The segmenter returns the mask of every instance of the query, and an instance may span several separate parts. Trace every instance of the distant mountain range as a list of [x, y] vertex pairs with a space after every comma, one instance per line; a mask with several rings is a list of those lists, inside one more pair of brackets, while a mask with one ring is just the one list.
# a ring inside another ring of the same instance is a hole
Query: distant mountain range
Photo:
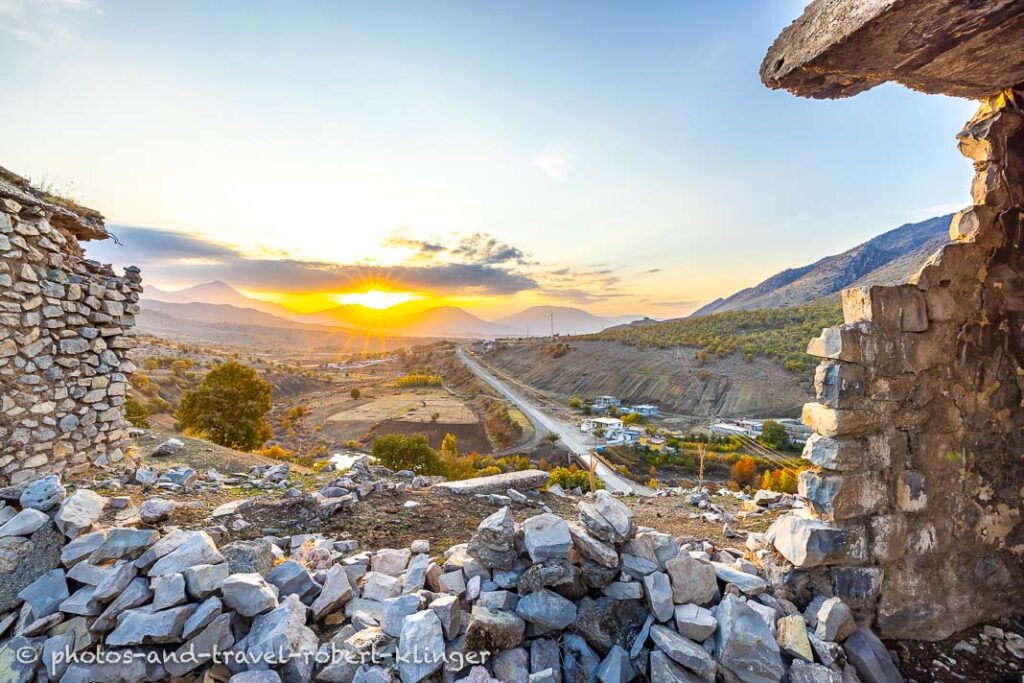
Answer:
[[638, 316], [601, 317], [577, 308], [553, 306], [535, 306], [495, 321], [487, 321], [458, 307], [440, 306], [423, 309], [416, 303], [400, 304], [385, 310], [378, 310], [359, 305], [343, 305], [313, 313], [303, 314], [274, 303], [247, 297], [226, 283], [214, 281], [179, 290], [170, 291], [151, 286], [145, 288], [142, 304], [144, 311], [157, 312], [175, 319], [203, 323], [223, 323], [274, 328], [307, 329], [343, 328], [350, 333], [366, 332], [418, 337], [449, 337], [472, 338], [532, 334], [538, 336], [548, 334], [553, 327], [557, 334], [587, 334], [643, 317]]
[[847, 287], [871, 285], [888, 285], [906, 282], [940, 246], [949, 241], [948, 230], [952, 215], [945, 215], [916, 223], [904, 225], [884, 233], [858, 246], [836, 255], [825, 257], [814, 263], [802, 267], [781, 271], [753, 287], [742, 290], [728, 297], [715, 300], [692, 313], [691, 317], [726, 311], [785, 307], [815, 302], [837, 294]]

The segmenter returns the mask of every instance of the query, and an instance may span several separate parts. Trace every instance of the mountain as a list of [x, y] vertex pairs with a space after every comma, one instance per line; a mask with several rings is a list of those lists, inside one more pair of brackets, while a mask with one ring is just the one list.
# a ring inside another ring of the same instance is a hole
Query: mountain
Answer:
[[753, 287], [742, 290], [726, 298], [717, 299], [694, 312], [691, 316], [699, 316], [722, 311], [785, 307], [809, 303], [837, 294], [847, 287], [878, 284], [887, 285], [905, 282], [923, 265], [925, 260], [948, 240], [948, 229], [952, 214], [898, 227], [837, 255], [829, 256], [809, 265], [780, 272]]
[[440, 306], [422, 309], [416, 301], [382, 310], [371, 309], [360, 305], [343, 305], [301, 317], [303, 321], [314, 323], [341, 325], [348, 327], [381, 331], [385, 330], [413, 336], [489, 337], [510, 334], [510, 330], [504, 326], [486, 321], [458, 307], [450, 306]]
[[177, 319], [208, 323], [226, 323], [252, 325], [274, 328], [310, 329], [326, 329], [330, 326], [315, 325], [299, 322], [254, 309], [228, 304], [215, 304], [198, 302], [176, 303], [144, 299], [142, 303], [143, 310], [161, 313]]
[[550, 333], [553, 322], [554, 332], [560, 334], [589, 334], [598, 332], [609, 327], [634, 321], [642, 318], [642, 315], [609, 317], [598, 316], [578, 308], [559, 306], [534, 306], [500, 319], [496, 323], [512, 330], [514, 334], [523, 335], [529, 333], [535, 335], [544, 335]]
[[148, 284], [144, 289], [143, 300], [182, 304], [195, 303], [226, 305], [260, 311], [274, 316], [286, 318], [295, 318], [299, 315], [294, 311], [278, 304], [247, 297], [239, 292], [230, 285], [221, 281], [213, 281], [178, 290], [164, 290]]

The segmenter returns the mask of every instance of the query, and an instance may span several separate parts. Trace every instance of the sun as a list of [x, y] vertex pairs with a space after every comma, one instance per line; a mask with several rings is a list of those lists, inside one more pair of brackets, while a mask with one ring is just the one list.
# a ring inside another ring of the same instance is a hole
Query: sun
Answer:
[[410, 292], [386, 291], [373, 289], [363, 292], [349, 293], [338, 295], [335, 299], [342, 304], [356, 304], [372, 309], [381, 310], [389, 308], [402, 303], [422, 299], [422, 295]]

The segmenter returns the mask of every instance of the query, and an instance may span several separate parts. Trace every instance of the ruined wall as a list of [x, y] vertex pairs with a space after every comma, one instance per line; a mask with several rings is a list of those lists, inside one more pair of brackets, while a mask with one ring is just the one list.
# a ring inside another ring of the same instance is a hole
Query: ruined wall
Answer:
[[814, 579], [830, 581], [832, 589], [856, 605], [863, 619], [871, 621], [885, 637], [939, 638], [984, 619], [1024, 610], [1024, 227], [1024, 93], [1009, 91], [985, 101], [958, 137], [961, 152], [975, 163], [976, 173], [972, 186], [973, 206], [956, 215], [949, 230], [954, 243], [942, 248], [908, 285], [847, 290], [843, 296], [845, 325], [825, 330], [807, 351], [823, 360], [816, 373], [817, 401], [804, 406], [804, 421], [816, 430], [803, 455], [818, 468], [800, 475], [800, 492], [809, 504], [810, 514], [782, 519], [769, 534], [783, 556]]
[[121, 460], [128, 440], [123, 411], [127, 390], [127, 375], [135, 369], [124, 353], [134, 345], [131, 332], [142, 282], [137, 268], [128, 268], [123, 277], [115, 276], [110, 267], [84, 258], [78, 239], [106, 238], [101, 216], [83, 208], [58, 204], [56, 199], [33, 191], [24, 180], [0, 168], [0, 319], [0, 484], [23, 482], [46, 472], [78, 471], [92, 461], [100, 464]]

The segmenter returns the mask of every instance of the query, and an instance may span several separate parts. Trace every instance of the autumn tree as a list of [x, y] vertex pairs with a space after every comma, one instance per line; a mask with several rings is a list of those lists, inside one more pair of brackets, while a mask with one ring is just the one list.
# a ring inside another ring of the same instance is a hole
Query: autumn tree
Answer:
[[197, 388], [186, 393], [176, 413], [180, 425], [183, 429], [202, 434], [215, 443], [236, 449], [251, 450], [258, 448], [272, 435], [271, 429], [264, 417], [271, 407], [271, 386], [253, 368], [234, 361], [229, 361], [219, 365], [209, 372]]
[[731, 479], [740, 487], [750, 486], [755, 483], [757, 476], [757, 461], [751, 456], [745, 455], [734, 463], [731, 467]]
[[396, 471], [403, 470], [409, 470], [417, 474], [431, 476], [444, 474], [444, 466], [437, 452], [430, 446], [426, 436], [421, 434], [404, 435], [400, 434], [391, 434], [378, 437], [374, 440], [372, 447], [372, 453], [380, 465]]

